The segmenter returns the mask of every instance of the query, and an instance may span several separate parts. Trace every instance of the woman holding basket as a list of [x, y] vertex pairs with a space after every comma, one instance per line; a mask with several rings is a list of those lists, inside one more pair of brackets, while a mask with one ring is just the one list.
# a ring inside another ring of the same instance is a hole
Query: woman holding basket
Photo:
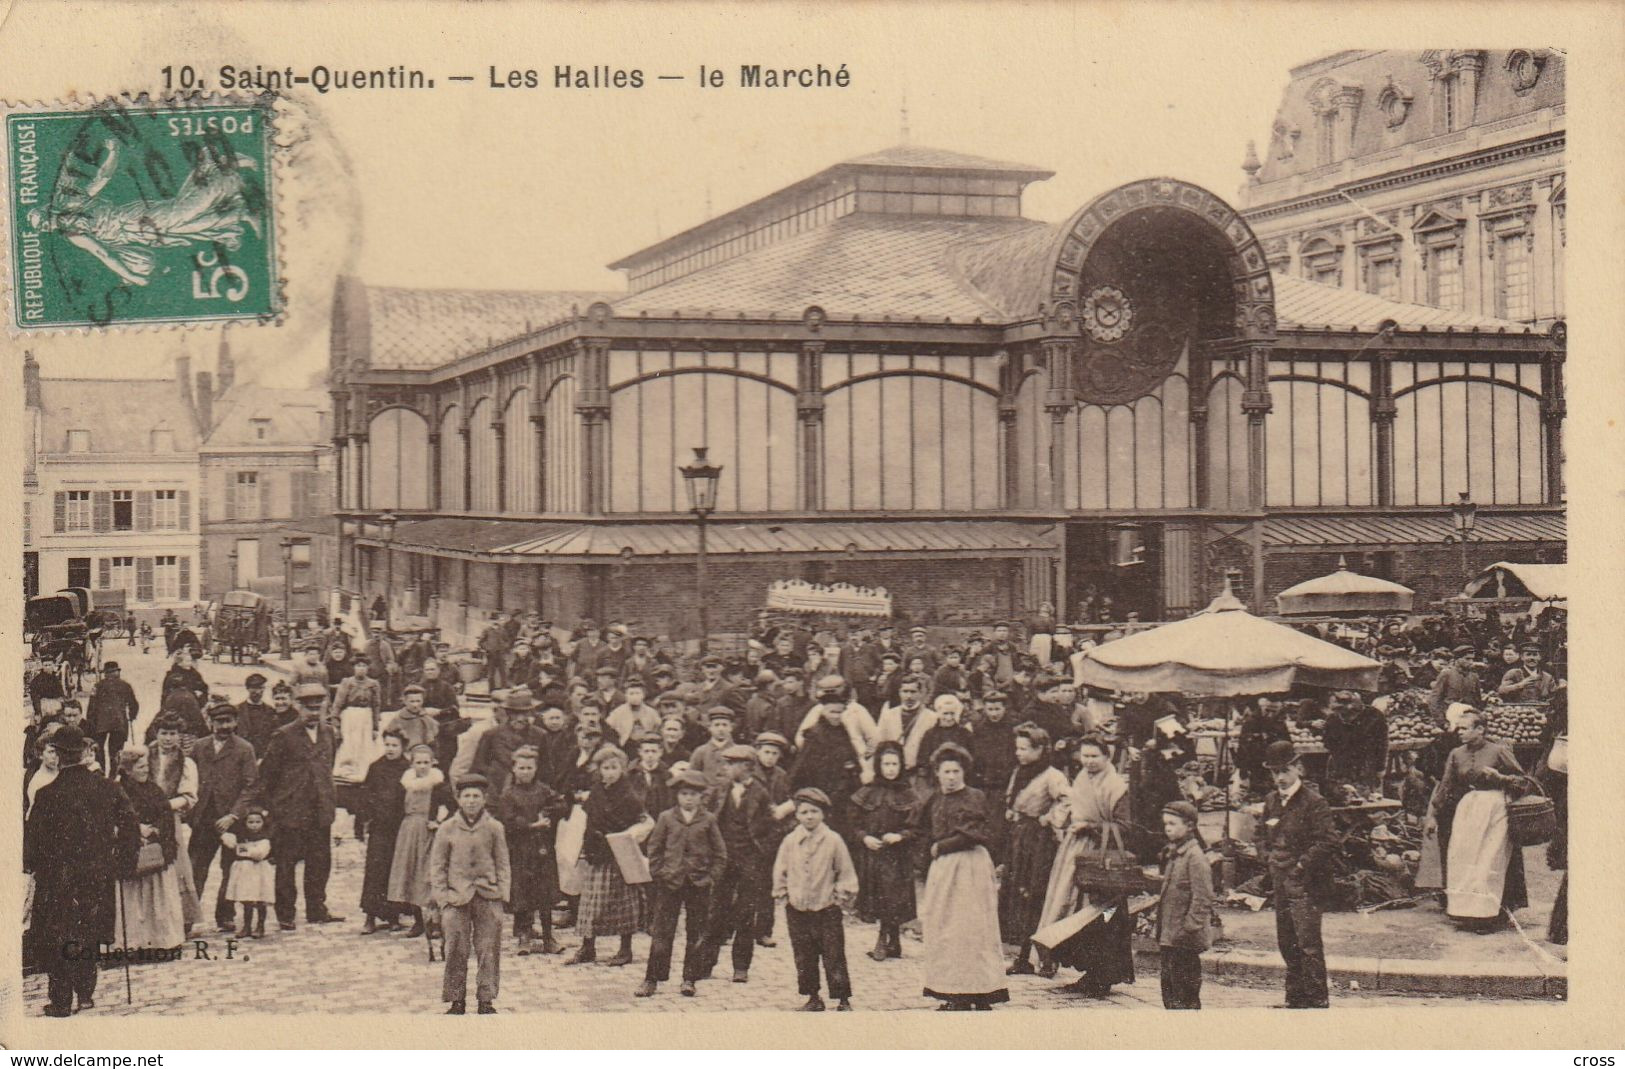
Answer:
[[1092, 888], [1078, 884], [1079, 870], [1087, 876], [1101, 869], [1100, 861], [1108, 857], [1122, 865], [1131, 862], [1122, 840], [1131, 823], [1127, 783], [1111, 765], [1104, 740], [1091, 734], [1077, 743], [1076, 755], [1082, 767], [1068, 796], [1066, 820], [1056, 819], [1062, 833], [1039, 922], [1039, 937], [1048, 926], [1086, 910], [1096, 913], [1082, 928], [1053, 945], [1045, 956], [1041, 975], [1052, 976], [1060, 964], [1080, 970], [1080, 978], [1063, 989], [1096, 998], [1105, 998], [1114, 984], [1134, 982], [1132, 947], [1133, 922], [1129, 914], [1126, 891], [1107, 879]]

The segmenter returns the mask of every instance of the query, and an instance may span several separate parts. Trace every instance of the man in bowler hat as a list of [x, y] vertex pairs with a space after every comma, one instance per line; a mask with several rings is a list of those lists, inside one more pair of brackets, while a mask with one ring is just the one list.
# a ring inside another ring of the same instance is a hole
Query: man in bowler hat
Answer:
[[1278, 942], [1286, 967], [1286, 1008], [1327, 1008], [1329, 999], [1321, 927], [1321, 910], [1330, 876], [1328, 866], [1337, 841], [1330, 805], [1304, 780], [1303, 767], [1291, 741], [1276, 741], [1268, 747], [1264, 761], [1276, 788], [1266, 798], [1264, 812], [1265, 856], [1272, 879]]

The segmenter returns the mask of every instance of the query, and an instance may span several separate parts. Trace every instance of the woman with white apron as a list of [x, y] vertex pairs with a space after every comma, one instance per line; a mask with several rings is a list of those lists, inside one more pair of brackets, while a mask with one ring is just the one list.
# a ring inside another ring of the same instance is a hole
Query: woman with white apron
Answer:
[[1528, 780], [1509, 748], [1487, 739], [1481, 712], [1470, 709], [1461, 713], [1458, 723], [1463, 744], [1451, 752], [1431, 799], [1426, 830], [1437, 833], [1443, 860], [1448, 913], [1452, 920], [1475, 931], [1491, 931], [1506, 926], [1513, 911], [1528, 905], [1520, 847], [1510, 841], [1507, 829], [1507, 792], [1523, 793]]

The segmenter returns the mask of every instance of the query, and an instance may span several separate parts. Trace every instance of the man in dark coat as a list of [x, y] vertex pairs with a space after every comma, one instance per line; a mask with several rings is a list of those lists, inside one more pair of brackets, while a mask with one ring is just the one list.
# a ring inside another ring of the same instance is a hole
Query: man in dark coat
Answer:
[[[1003, 798], [1016, 762], [1014, 751], [1014, 732], [1017, 725], [1007, 711], [1006, 697], [1002, 691], [992, 691], [982, 699], [982, 718], [972, 725], [972, 737], [969, 749], [972, 754], [975, 786], [987, 792], [990, 798]], [[929, 756], [921, 746], [922, 756]]]
[[1276, 787], [1266, 799], [1264, 813], [1265, 842], [1264, 850], [1272, 881], [1278, 941], [1286, 967], [1286, 1008], [1327, 1008], [1329, 1001], [1321, 927], [1321, 911], [1330, 880], [1329, 864], [1338, 842], [1329, 804], [1304, 781], [1302, 767], [1292, 742], [1275, 742], [1269, 747], [1264, 760]]
[[499, 797], [506, 787], [511, 776], [512, 755], [523, 746], [532, 746], [539, 751], [550, 742], [543, 731], [534, 725], [532, 718], [538, 705], [527, 687], [520, 685], [509, 690], [502, 702], [500, 723], [479, 737], [471, 771], [488, 779], [490, 796]]
[[79, 1010], [93, 1007], [97, 979], [96, 954], [100, 944], [115, 942], [115, 881], [132, 866], [141, 841], [137, 818], [122, 789], [81, 764], [87, 744], [79, 728], [69, 726], [59, 729], [47, 745], [55, 749], [61, 766], [56, 780], [39, 791], [25, 827], [24, 867], [35, 876], [35, 894], [31, 916], [35, 945], [42, 949], [48, 980], [47, 1016], [71, 1016], [77, 994]]
[[847, 829], [847, 802], [861, 784], [858, 757], [842, 720], [847, 703], [844, 691], [840, 696], [821, 701], [818, 707], [820, 718], [806, 733], [791, 773], [791, 791], [813, 786], [824, 792], [833, 802], [828, 814], [830, 827], [843, 836]]
[[300, 720], [274, 732], [256, 780], [239, 799], [235, 812], [240, 820], [252, 805], [262, 805], [273, 814], [272, 853], [275, 860], [275, 909], [281, 930], [294, 931], [296, 898], [295, 869], [302, 861], [305, 866], [303, 880], [306, 918], [311, 923], [329, 923], [344, 920], [327, 909], [326, 887], [331, 868], [331, 827], [335, 813], [333, 770], [337, 743], [334, 730], [323, 722], [327, 695], [322, 684], [303, 683], [295, 691]]
[[139, 711], [139, 703], [129, 683], [122, 679], [118, 662], [109, 660], [102, 667], [103, 676], [89, 698], [86, 729], [91, 739], [98, 760], [109, 777], [115, 775], [118, 755], [128, 738]]
[[1357, 692], [1341, 691], [1333, 695], [1322, 737], [1328, 754], [1326, 785], [1329, 793], [1332, 783], [1350, 783], [1368, 791], [1379, 788], [1387, 760], [1387, 723], [1381, 712], [1363, 702]]
[[289, 699], [278, 707], [264, 703], [267, 678], [261, 673], [252, 673], [244, 680], [248, 698], [236, 706], [238, 734], [252, 746], [256, 755], [263, 755], [269, 743], [270, 735], [279, 727], [298, 719], [291, 707], [291, 688], [281, 686]]
[[190, 752], [198, 777], [198, 798], [187, 817], [192, 830], [188, 851], [192, 865], [196, 890], [201, 901], [215, 855], [220, 855], [221, 878], [215, 905], [215, 919], [220, 932], [234, 932], [234, 904], [226, 898], [226, 888], [235, 858], [234, 851], [221, 849], [219, 836], [236, 822], [234, 807], [238, 799], [257, 779], [256, 755], [252, 745], [237, 734], [237, 711], [232, 705], [223, 702], [210, 707], [209, 716], [212, 732], [211, 737], [195, 740]]

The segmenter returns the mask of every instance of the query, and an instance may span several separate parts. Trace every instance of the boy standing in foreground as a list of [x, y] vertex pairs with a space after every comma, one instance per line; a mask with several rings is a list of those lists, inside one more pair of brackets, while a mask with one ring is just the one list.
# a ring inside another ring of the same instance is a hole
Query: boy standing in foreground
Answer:
[[810, 787], [795, 792], [797, 828], [786, 837], [778, 849], [773, 872], [774, 899], [785, 903], [787, 921], [797, 972], [799, 993], [809, 996], [801, 1012], [823, 1012], [826, 1007], [820, 995], [819, 964], [822, 959], [831, 997], [838, 999], [837, 1011], [851, 1011], [851, 988], [845, 953], [842, 908], [854, 898], [858, 889], [858, 878], [845, 842], [824, 824], [831, 800], [822, 790]]
[[675, 780], [676, 805], [661, 813], [647, 843], [647, 854], [657, 898], [651, 934], [653, 940], [644, 981], [634, 993], [637, 998], [654, 996], [659, 982], [668, 980], [675, 933], [680, 914], [686, 912], [686, 941], [681, 995], [694, 997], [706, 955], [702, 942], [712, 894], [722, 876], [727, 862], [725, 844], [715, 815], [699, 804], [708, 786], [705, 775], [693, 770], [684, 770]]
[[471, 949], [478, 962], [476, 989], [479, 1014], [494, 1014], [499, 985], [499, 960], [505, 902], [509, 899], [511, 884], [510, 862], [503, 826], [485, 811], [488, 781], [481, 775], [467, 775], [457, 783], [458, 814], [440, 825], [431, 848], [431, 886], [435, 903], [440, 907], [446, 942], [443, 999], [450, 1004], [446, 1013], [457, 1016], [466, 1013], [466, 975]]

